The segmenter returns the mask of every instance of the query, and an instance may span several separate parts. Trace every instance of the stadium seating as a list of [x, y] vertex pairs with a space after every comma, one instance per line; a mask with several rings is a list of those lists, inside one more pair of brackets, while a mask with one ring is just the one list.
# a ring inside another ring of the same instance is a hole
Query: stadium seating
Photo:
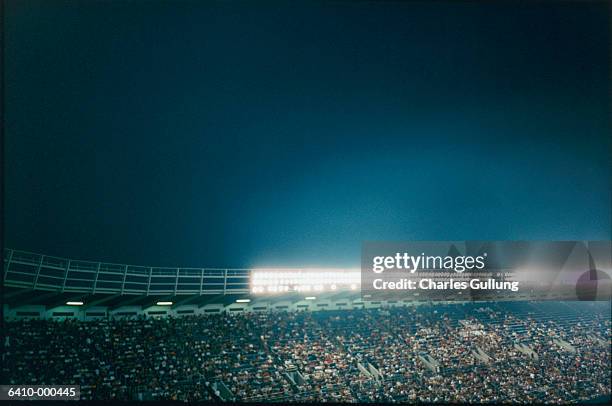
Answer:
[[426, 304], [415, 306], [311, 312], [270, 312], [155, 318], [120, 319], [84, 322], [74, 321], [19, 320], [5, 323], [7, 337], [2, 369], [10, 384], [80, 384], [83, 399], [145, 400], [150, 399], [252, 401], [422, 402], [541, 402], [554, 403], [581, 402], [610, 395], [610, 302], [470, 302], [453, 304]]

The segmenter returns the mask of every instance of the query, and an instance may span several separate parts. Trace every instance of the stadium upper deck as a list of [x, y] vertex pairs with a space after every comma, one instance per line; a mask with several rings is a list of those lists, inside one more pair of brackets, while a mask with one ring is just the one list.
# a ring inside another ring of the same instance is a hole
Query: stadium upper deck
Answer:
[[[177, 268], [129, 265], [68, 259], [10, 249], [4, 249], [5, 316], [9, 318], [34, 317], [73, 317], [83, 320], [104, 316], [173, 315], [272, 310], [334, 310], [401, 306], [431, 300], [456, 301], [473, 300], [458, 290], [452, 296], [446, 290], [423, 297], [417, 292], [407, 292], [404, 298], [374, 298], [360, 291], [361, 277], [358, 269], [255, 269]], [[523, 291], [508, 297], [501, 291], [490, 290], [491, 300], [528, 300], [533, 298]]]

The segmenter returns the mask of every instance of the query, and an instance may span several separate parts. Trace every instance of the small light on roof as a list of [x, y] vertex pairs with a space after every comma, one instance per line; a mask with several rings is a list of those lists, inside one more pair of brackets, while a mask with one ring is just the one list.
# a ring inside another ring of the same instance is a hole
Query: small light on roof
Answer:
[[159, 306], [170, 306], [174, 303], [171, 301], [158, 301], [156, 304]]
[[252, 300], [248, 299], [240, 299], [236, 300], [236, 303], [248, 303]]
[[76, 306], [80, 306], [84, 304], [82, 301], [68, 301], [67, 303], [66, 301], [66, 305]]

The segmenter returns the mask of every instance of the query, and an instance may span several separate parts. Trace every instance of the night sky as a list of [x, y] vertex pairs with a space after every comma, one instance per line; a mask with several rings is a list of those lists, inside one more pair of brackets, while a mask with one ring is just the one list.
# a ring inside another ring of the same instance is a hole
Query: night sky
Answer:
[[265, 2], [41, 1], [12, 0], [5, 3], [5, 230], [6, 246], [58, 256], [142, 265], [234, 267], [271, 266], [358, 266], [362, 240], [440, 240], [611, 239], [611, 184], [609, 12], [607, 2], [514, 3], [477, 1], [450, 4], [440, 1]]

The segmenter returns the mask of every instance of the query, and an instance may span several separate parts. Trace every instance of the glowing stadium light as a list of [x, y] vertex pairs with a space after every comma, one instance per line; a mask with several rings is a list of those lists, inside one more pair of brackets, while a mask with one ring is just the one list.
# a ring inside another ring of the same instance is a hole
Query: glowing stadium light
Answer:
[[161, 306], [169, 306], [173, 305], [173, 302], [171, 301], [158, 301], [156, 304], [156, 305]]
[[252, 301], [249, 299], [238, 299], [237, 298], [236, 303], [248, 303]]
[[67, 300], [66, 305], [76, 306], [80, 306], [84, 304], [82, 301], [68, 301]]
[[251, 271], [250, 286], [251, 293], [280, 293], [292, 291], [297, 292], [314, 292], [350, 290], [357, 290], [361, 283], [361, 275], [360, 270], [352, 269], [339, 269], [312, 268], [308, 269], [255, 269]]
[[314, 296], [309, 296], [304, 298], [306, 299], [304, 300], [314, 300], [317, 298]]

